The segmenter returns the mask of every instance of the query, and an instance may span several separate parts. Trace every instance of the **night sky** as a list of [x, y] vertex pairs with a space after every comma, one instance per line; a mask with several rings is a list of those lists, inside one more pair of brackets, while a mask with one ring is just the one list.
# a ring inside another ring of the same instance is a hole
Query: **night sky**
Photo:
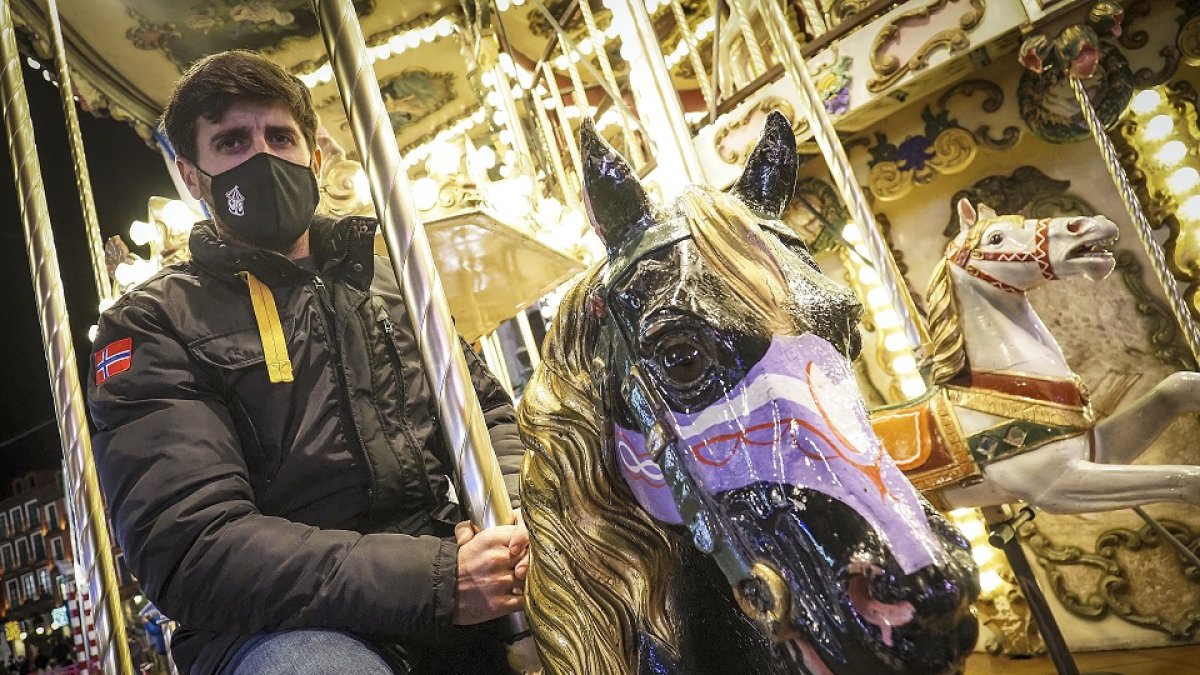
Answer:
[[[0, 168], [0, 347], [0, 499], [10, 492], [10, 479], [34, 468], [58, 469], [61, 457], [53, 400], [38, 321], [6, 134]], [[25, 65], [24, 72], [59, 262], [62, 271], [75, 349], [79, 359], [81, 383], [88, 373], [86, 364], [91, 348], [87, 338], [88, 328], [97, 321], [98, 305], [58, 88], [44, 79], [43, 72]], [[175, 192], [160, 154], [144, 142], [127, 124], [80, 111], [79, 116], [102, 235], [105, 239], [116, 234], [126, 235], [131, 221], [146, 218], [148, 197], [155, 195], [174, 197]], [[40, 425], [40, 430], [18, 439], [21, 434]]]

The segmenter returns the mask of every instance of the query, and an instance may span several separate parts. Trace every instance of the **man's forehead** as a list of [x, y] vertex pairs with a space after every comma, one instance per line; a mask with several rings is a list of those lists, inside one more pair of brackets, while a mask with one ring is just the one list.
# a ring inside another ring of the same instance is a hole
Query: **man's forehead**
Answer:
[[219, 120], [214, 122], [202, 116], [197, 121], [197, 130], [202, 133], [206, 131], [212, 133], [231, 128], [269, 126], [284, 126], [298, 129], [299, 127], [290, 110], [282, 101], [256, 101], [238, 100], [229, 106]]

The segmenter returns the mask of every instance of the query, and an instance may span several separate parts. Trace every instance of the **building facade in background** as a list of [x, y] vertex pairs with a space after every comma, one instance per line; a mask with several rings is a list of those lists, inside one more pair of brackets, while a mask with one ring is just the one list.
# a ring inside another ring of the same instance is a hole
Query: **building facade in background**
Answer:
[[[43, 656], [61, 661], [67, 655], [75, 656], [75, 641], [72, 635], [67, 603], [70, 587], [60, 577], [60, 570], [69, 574], [73, 566], [72, 545], [61, 471], [32, 471], [0, 487], [0, 623], [4, 630], [0, 653], [0, 667], [10, 658]], [[124, 556], [118, 551], [116, 557], [123, 597], [129, 598], [139, 591], [125, 564]]]

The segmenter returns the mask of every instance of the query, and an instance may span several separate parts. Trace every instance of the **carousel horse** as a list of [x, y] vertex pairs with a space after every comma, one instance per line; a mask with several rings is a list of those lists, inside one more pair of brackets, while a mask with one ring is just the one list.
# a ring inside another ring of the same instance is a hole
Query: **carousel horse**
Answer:
[[523, 512], [531, 534], [531, 564], [526, 591], [528, 616], [546, 672], [567, 674], [674, 673], [936, 674], [958, 672], [979, 633], [971, 604], [980, 592], [968, 544], [911, 486], [875, 437], [848, 361], [858, 352], [861, 307], [850, 290], [822, 275], [798, 237], [778, 220], [794, 189], [798, 162], [792, 130], [784, 116], [774, 112], [731, 195], [692, 184], [666, 210], [652, 207], [632, 168], [585, 123], [581, 133], [584, 198], [590, 220], [607, 246], [608, 258], [565, 295], [517, 414], [528, 451], [522, 481]]
[[1020, 216], [1000, 216], [982, 203], [977, 211], [965, 198], [956, 205], [961, 229], [934, 271], [927, 296], [931, 338], [932, 388], [923, 400], [873, 412], [873, 426], [900, 467], [933, 502], [944, 508], [975, 507], [1023, 501], [1051, 513], [1076, 513], [1117, 509], [1168, 500], [1200, 504], [1200, 467], [1189, 465], [1130, 465], [1177, 416], [1200, 411], [1200, 374], [1175, 372], [1134, 403], [1097, 424], [1085, 388], [1026, 296], [1026, 292], [1051, 280], [1076, 277], [1100, 281], [1116, 266], [1110, 248], [1117, 239], [1118, 227], [1104, 216], [1027, 219]]

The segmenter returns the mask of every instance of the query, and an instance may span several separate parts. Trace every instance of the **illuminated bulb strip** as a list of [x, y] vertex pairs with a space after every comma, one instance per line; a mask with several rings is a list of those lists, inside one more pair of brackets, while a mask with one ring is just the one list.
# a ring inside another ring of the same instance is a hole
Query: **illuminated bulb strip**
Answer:
[[[666, 56], [665, 62], [668, 69], [672, 69], [687, 57], [687, 46], [684, 40], [680, 39], [676, 46], [670, 54]], [[710, 36], [714, 29], [715, 23], [711, 17], [702, 21], [695, 30], [694, 39], [697, 46]]]
[[[442, 17], [430, 25], [395, 35], [382, 44], [367, 48], [368, 60], [373, 63], [378, 60], [385, 60], [426, 43], [430, 43], [454, 33], [458, 30], [457, 24], [449, 17]], [[314, 70], [297, 76], [310, 89], [332, 80], [333, 76], [331, 64], [327, 63]]]
[[[555, 70], [566, 70], [570, 63], [579, 61], [594, 52], [596, 46], [592, 37], [588, 35], [587, 39], [578, 40], [579, 52], [574, 51], [567, 55], [560, 55], [549, 61]], [[695, 37], [697, 44], [713, 32], [713, 20], [711, 17], [701, 22], [697, 29]], [[647, 13], [652, 17], [668, 5], [669, 0], [646, 0]], [[603, 34], [603, 43], [606, 45], [618, 37], [618, 31], [615, 26], [611, 26], [598, 32]], [[679, 56], [673, 62], [668, 57], [667, 64], [668, 68], [674, 67], [684, 56]], [[611, 11], [612, 7], [612, 0], [604, 0], [603, 6]]]
[[478, 108], [470, 115], [461, 119], [449, 127], [437, 133], [431, 140], [412, 149], [405, 154], [402, 162], [406, 169], [411, 167], [427, 158], [431, 151], [440, 144], [448, 142], [484, 122], [486, 118], [486, 114], [483, 108]]
[[[861, 264], [848, 256], [846, 262], [851, 272], [855, 273], [863, 297], [863, 301], [874, 322], [882, 349], [887, 352], [888, 367], [897, 380], [901, 395], [911, 399], [924, 394], [927, 389], [924, 381], [918, 371], [917, 364], [912, 354], [899, 317], [891, 305], [890, 298], [877, 272], [872, 268]], [[843, 238], [865, 258], [866, 248], [858, 228], [852, 222], [843, 230]]]

